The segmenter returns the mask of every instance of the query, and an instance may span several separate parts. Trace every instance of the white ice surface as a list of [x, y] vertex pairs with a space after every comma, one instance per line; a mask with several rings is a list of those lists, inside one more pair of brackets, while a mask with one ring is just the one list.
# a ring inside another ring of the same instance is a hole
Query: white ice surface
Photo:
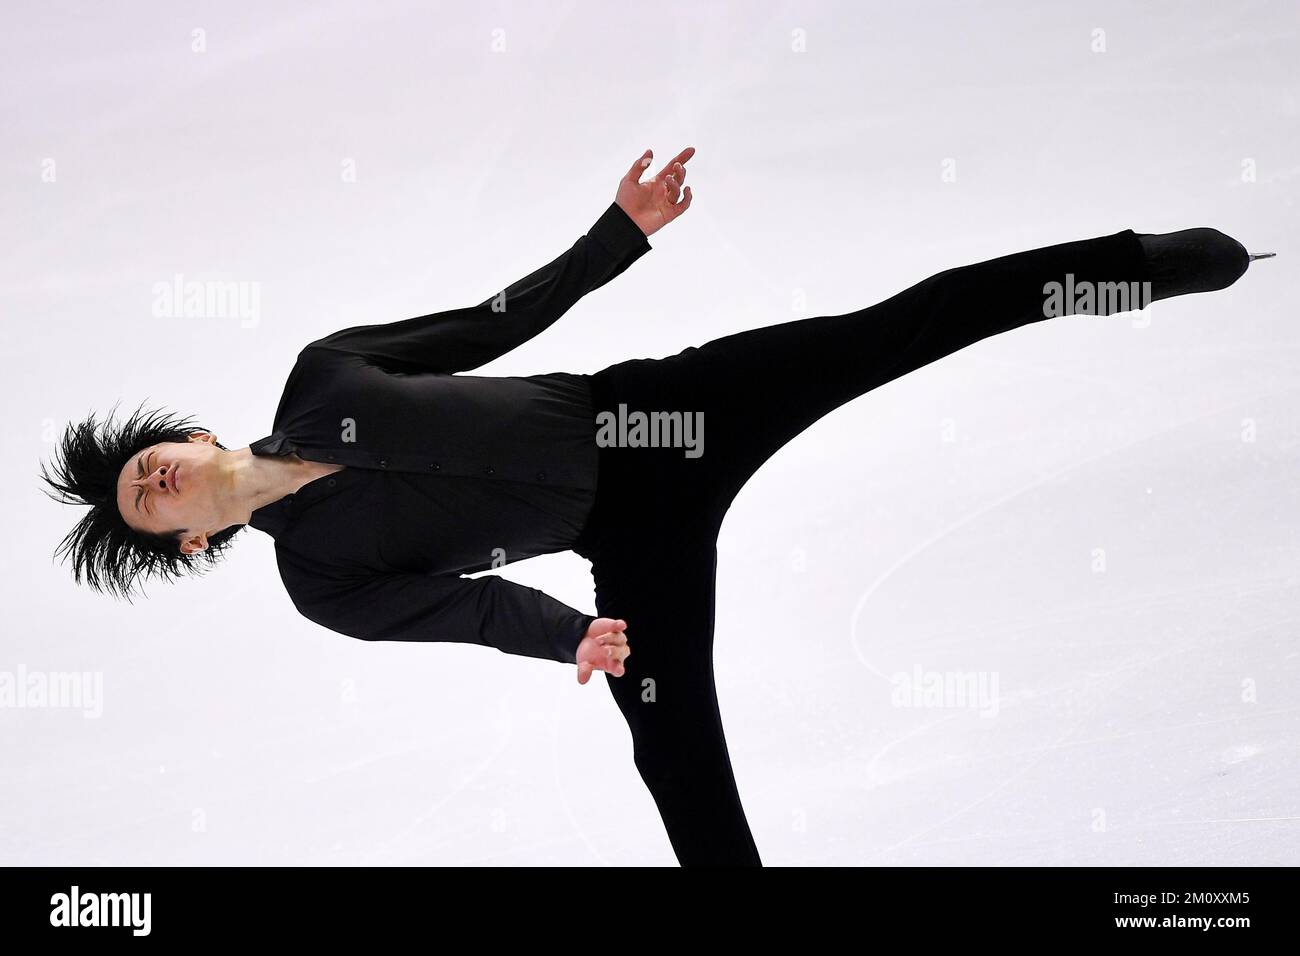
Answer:
[[[626, 729], [600, 677], [580, 688], [571, 669], [463, 645], [362, 644], [298, 617], [277, 580], [270, 538], [249, 530], [221, 569], [125, 606], [78, 588], [49, 555], [76, 515], [40, 496], [35, 469], [67, 420], [144, 399], [199, 416], [231, 448], [267, 435], [284, 377], [302, 343], [334, 329], [471, 303], [560, 254], [612, 199], [616, 180], [646, 146], [660, 163], [688, 144], [695, 207], [624, 275], [486, 372], [592, 371], [621, 358], [665, 355], [739, 329], [866, 306], [937, 270], [1026, 248], [1133, 228], [1147, 233], [1213, 224], [1257, 251], [1278, 251], [1226, 292], [1158, 303], [1141, 317], [1070, 317], [987, 340], [846, 405], [791, 442], [740, 494], [721, 532], [716, 645], [719, 691], [737, 778], [764, 862], [782, 864], [1280, 864], [1300, 861], [1300, 329], [1296, 198], [1300, 191], [1300, 10], [1293, 2], [1063, 5], [1039, 3], [430, 4], [383, 1], [289, 5], [9, 3], [0, 37], [0, 235], [6, 366], [2, 672], [86, 672], [103, 677], [103, 716], [55, 708], [0, 708], [0, 864], [675, 864], [656, 811], [632, 764]], [[175, 276], [259, 283], [260, 322], [154, 319], [152, 287]], [[917, 671], [996, 678], [995, 706], [898, 706], [892, 677]], [[587, 562], [565, 553], [506, 568], [505, 575], [594, 611]]]

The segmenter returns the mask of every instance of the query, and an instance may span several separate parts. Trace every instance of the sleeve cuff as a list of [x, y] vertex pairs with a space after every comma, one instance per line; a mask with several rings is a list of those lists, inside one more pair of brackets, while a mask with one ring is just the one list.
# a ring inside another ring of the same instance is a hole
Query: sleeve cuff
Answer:
[[615, 201], [609, 206], [586, 234], [600, 244], [617, 261], [621, 261], [630, 255], [643, 253], [651, 248], [646, 236], [637, 225]]
[[585, 636], [592, 622], [596, 620], [596, 616], [579, 613], [570, 626], [561, 628], [557, 636], [557, 650], [560, 662], [576, 664], [578, 647]]

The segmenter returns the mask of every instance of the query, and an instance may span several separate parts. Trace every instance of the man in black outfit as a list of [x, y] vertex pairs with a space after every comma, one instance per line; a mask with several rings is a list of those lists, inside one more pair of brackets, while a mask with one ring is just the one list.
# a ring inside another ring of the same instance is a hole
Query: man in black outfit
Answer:
[[[621, 273], [650, 248], [647, 238], [690, 207], [684, 165], [695, 151], [688, 147], [644, 183], [649, 149], [620, 181], [615, 200], [565, 254], [475, 306], [334, 332], [303, 347], [287, 379], [269, 436], [230, 452], [209, 431], [167, 418], [135, 416], [117, 432], [96, 428], [93, 417], [65, 433], [51, 485], [61, 501], [92, 506], [60, 546], [92, 587], [127, 596], [137, 578], [176, 576], [212, 562], [246, 524], [272, 536], [284, 586], [301, 614], [324, 627], [361, 640], [469, 642], [514, 654], [574, 664], [581, 684], [600, 669], [631, 732], [633, 755], [681, 864], [761, 865], [733, 776], [715, 690], [712, 655], [717, 534], [728, 507], [750, 476], [778, 449], [823, 415], [869, 390], [991, 335], [1060, 314], [1112, 314], [1172, 295], [1226, 287], [1245, 271], [1248, 255], [1236, 241], [1208, 228], [1158, 236], [1122, 232], [1015, 254], [938, 273], [879, 304], [847, 314], [803, 319], [729, 335], [667, 357], [622, 361], [590, 376], [562, 371], [514, 378], [465, 375], [544, 331], [582, 297]], [[572, 608], [539, 591], [492, 576], [467, 580], [462, 575], [565, 549], [591, 560], [598, 616]], [[701, 417], [708, 434], [707, 453], [696, 457], [677, 447], [600, 442], [600, 424], [621, 408]], [[1103, 294], [1048, 306], [1047, 287], [1064, 283], [1072, 290], [1131, 285], [1148, 294], [1116, 303]]]

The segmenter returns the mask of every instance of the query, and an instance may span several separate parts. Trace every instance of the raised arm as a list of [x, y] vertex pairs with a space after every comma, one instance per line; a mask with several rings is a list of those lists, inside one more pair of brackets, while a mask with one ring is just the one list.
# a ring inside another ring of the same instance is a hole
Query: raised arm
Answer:
[[613, 279], [651, 248], [646, 237], [680, 214], [690, 205], [690, 188], [680, 203], [683, 163], [694, 150], [689, 147], [654, 178], [642, 183], [639, 178], [651, 159], [648, 150], [620, 181], [616, 198], [587, 232], [562, 255], [476, 305], [388, 323], [344, 328], [306, 346], [353, 353], [394, 372], [468, 372], [505, 354], [548, 328], [583, 296]]
[[493, 647], [504, 653], [578, 665], [578, 680], [584, 684], [596, 668], [620, 677], [629, 652], [624, 622], [585, 614], [540, 591], [491, 575], [473, 579], [458, 576], [405, 573], [379, 575], [345, 584], [318, 585], [298, 582], [292, 568], [282, 568], [291, 598], [302, 615], [334, 632], [365, 641], [405, 641], [467, 643]]

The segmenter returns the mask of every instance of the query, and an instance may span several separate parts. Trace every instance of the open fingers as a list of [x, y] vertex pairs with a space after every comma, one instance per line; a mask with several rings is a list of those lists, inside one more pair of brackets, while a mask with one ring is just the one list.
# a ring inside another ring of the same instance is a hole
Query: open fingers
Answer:
[[665, 199], [670, 203], [676, 203], [680, 196], [681, 192], [681, 187], [679, 181], [673, 173], [666, 175], [663, 181], [664, 185]]
[[650, 164], [653, 155], [652, 150], [647, 149], [632, 165], [623, 179], [632, 183], [639, 183], [642, 174]]
[[686, 211], [690, 206], [692, 198], [692, 191], [690, 186], [686, 186], [683, 192], [682, 198], [680, 202], [675, 201], [668, 204], [665, 216], [667, 222], [673, 221]]
[[667, 162], [664, 166], [656, 175], [657, 178], [663, 178], [670, 174], [674, 173], [674, 167], [678, 164], [683, 164], [683, 168], [677, 172], [680, 178], [679, 181], [684, 181], [685, 175], [684, 165], [693, 155], [695, 151], [695, 147], [687, 147], [674, 157]]
[[667, 194], [670, 201], [676, 202], [680, 196], [681, 188], [685, 184], [686, 172], [685, 167], [679, 162], [674, 162], [663, 176], [663, 182], [669, 186]]

